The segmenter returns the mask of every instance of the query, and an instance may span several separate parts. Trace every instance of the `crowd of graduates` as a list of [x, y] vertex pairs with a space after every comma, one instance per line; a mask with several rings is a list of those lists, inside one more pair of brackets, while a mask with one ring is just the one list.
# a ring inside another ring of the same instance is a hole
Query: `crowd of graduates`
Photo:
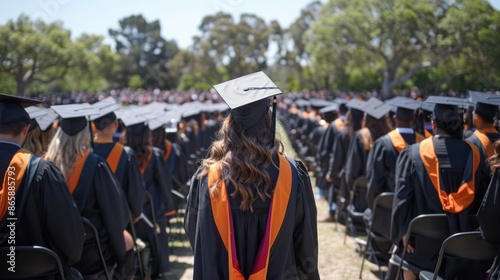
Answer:
[[[445, 213], [448, 221], [443, 227], [450, 235], [458, 232], [475, 231], [481, 226], [482, 233], [490, 243], [498, 243], [498, 223], [497, 197], [497, 183], [495, 168], [489, 167], [498, 165], [499, 116], [500, 94], [471, 92], [468, 98], [441, 96], [431, 96], [423, 102], [407, 97], [400, 96], [383, 101], [374, 97], [326, 100], [314, 98], [284, 99], [280, 107], [280, 114], [294, 148], [316, 178], [316, 186], [329, 205], [329, 213], [319, 218], [319, 222], [338, 222], [346, 225], [346, 231], [353, 235], [366, 234], [372, 224], [371, 232], [376, 236], [367, 247], [379, 254], [368, 254], [373, 262], [388, 267], [384, 279], [396, 279], [396, 274], [404, 275], [404, 279], [416, 279], [420, 271], [434, 271], [441, 243], [428, 246], [408, 239], [407, 232], [411, 220], [422, 214]], [[460, 260], [448, 260], [440, 275], [446, 279], [484, 279], [492, 265], [491, 261], [477, 263]], [[372, 217], [375, 199], [383, 193], [393, 195], [392, 207], [377, 209], [376, 217]], [[397, 272], [405, 244], [409, 247], [402, 266], [403, 272]], [[415, 254], [417, 249], [433, 251], [430, 256]], [[488, 275], [495, 280], [498, 267], [497, 263]], [[490, 197], [488, 201], [496, 206], [488, 206], [486, 192]]]
[[[52, 249], [60, 258], [69, 279], [79, 274], [86, 278], [112, 277], [118, 279], [137, 276], [166, 279], [170, 273], [168, 221], [184, 209], [192, 178], [221, 127], [222, 121], [231, 110], [214, 91], [181, 93], [152, 92], [142, 97], [130, 99], [130, 95], [112, 92], [106, 94], [45, 98], [44, 104], [59, 104], [43, 108], [38, 100], [1, 95], [0, 110], [0, 168], [4, 183], [7, 178], [5, 171], [12, 165], [30, 176], [23, 184], [32, 186], [30, 192], [18, 186], [17, 205], [25, 205], [25, 211], [15, 214], [18, 220], [23, 220], [16, 232], [16, 244], [39, 245]], [[386, 279], [396, 279], [391, 264], [399, 263], [403, 246], [409, 243], [409, 252], [416, 246], [405, 234], [412, 219], [421, 214], [447, 213], [449, 233], [478, 230], [479, 223], [470, 222], [470, 216], [480, 212], [482, 199], [493, 194], [498, 182], [494, 167], [499, 164], [498, 155], [500, 135], [496, 129], [500, 98], [497, 94], [471, 92], [468, 99], [452, 97], [430, 97], [423, 102], [407, 97], [397, 97], [383, 101], [376, 98], [331, 98], [323, 92], [306, 98], [293, 94], [278, 97], [278, 116], [301, 159], [316, 179], [316, 185], [329, 205], [329, 211], [319, 222], [342, 222], [352, 232], [369, 226], [374, 219], [371, 212], [376, 197], [386, 191], [394, 194], [393, 208], [376, 214], [386, 216], [385, 223], [374, 233], [391, 230], [371, 246], [382, 252], [377, 261], [389, 266]], [[465, 264], [459, 261], [449, 261], [442, 275], [450, 279], [484, 279], [492, 263]], [[404, 279], [415, 279], [420, 270], [433, 270], [436, 260], [413, 258], [411, 254], [405, 257]], [[498, 242], [497, 213], [485, 213], [480, 220], [485, 237], [494, 236], [491, 241]], [[9, 201], [4, 193], [0, 200], [0, 245], [6, 245], [8, 233], [7, 222]], [[352, 221], [349, 212], [363, 213], [361, 224]], [[82, 218], [96, 228], [98, 236], [91, 234]], [[352, 188], [363, 179], [364, 188]]]

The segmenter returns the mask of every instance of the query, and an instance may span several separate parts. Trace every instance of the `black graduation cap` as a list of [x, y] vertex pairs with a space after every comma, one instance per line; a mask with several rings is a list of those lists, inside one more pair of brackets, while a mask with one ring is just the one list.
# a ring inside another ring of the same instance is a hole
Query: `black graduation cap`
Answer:
[[48, 108], [44, 108], [44, 110], [47, 112], [44, 115], [37, 118], [36, 119], [36, 123], [37, 121], [38, 125], [42, 131], [46, 131], [51, 127], [58, 117], [58, 116], [52, 109]]
[[27, 125], [30, 121], [30, 115], [25, 111], [25, 107], [36, 105], [42, 103], [42, 102], [38, 100], [0, 93], [0, 125], [7, 125], [20, 122], [25, 122]]
[[373, 97], [366, 101], [366, 105], [363, 110], [368, 115], [373, 118], [378, 120], [382, 118], [390, 112], [392, 108], [391, 106], [376, 98]]
[[496, 115], [499, 109], [500, 103], [500, 95], [489, 93], [478, 92], [474, 91], [470, 91], [470, 101], [475, 103], [474, 111], [481, 116], [493, 119]]
[[102, 100], [91, 105], [98, 110], [98, 114], [90, 116], [90, 120], [94, 122], [96, 129], [102, 130], [108, 126], [116, 120], [118, 116], [113, 112], [120, 108], [112, 96]]
[[366, 101], [361, 100], [357, 99], [351, 99], [353, 100], [349, 100], [346, 104], [347, 107], [352, 110], [352, 109], [360, 111], [364, 111], [364, 109], [363, 109], [366, 105]]
[[[250, 128], [262, 120], [269, 109], [270, 102], [268, 98], [278, 95], [282, 93], [280, 90], [264, 72], [260, 71], [255, 73], [240, 77], [214, 86], [215, 89], [221, 96], [231, 109], [231, 114], [235, 122], [239, 123], [244, 129]], [[272, 113], [275, 114], [275, 108]]]
[[415, 100], [410, 98], [398, 96], [386, 101], [386, 104], [388, 104], [395, 107], [396, 109], [396, 118], [403, 121], [410, 121], [414, 119], [415, 117], [415, 111], [421, 107], [421, 102]]
[[319, 111], [319, 113], [325, 114], [324, 113], [334, 112], [339, 110], [339, 104], [334, 103], [330, 105], [322, 108]]
[[336, 103], [339, 105], [339, 111], [344, 113], [348, 111], [348, 107], [345, 105], [350, 101], [344, 98], [337, 98], [332, 101]]
[[449, 122], [457, 120], [460, 118], [460, 113], [458, 110], [458, 106], [462, 107], [468, 105], [465, 99], [458, 98], [454, 97], [438, 96], [431, 96], [424, 102], [435, 104], [433, 111], [434, 119], [446, 122]]
[[87, 127], [87, 117], [90, 116], [99, 114], [98, 110], [88, 103], [83, 103], [81, 104], [57, 105], [51, 107], [61, 118], [59, 125], [63, 132], [70, 136], [73, 136], [77, 134]]

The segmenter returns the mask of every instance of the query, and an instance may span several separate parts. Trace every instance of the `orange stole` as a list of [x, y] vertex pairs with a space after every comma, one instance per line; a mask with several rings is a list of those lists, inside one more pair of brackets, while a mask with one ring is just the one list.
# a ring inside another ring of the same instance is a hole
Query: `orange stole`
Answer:
[[115, 173], [117, 169], [124, 147], [123, 145], [119, 143], [115, 143], [115, 144], [110, 153], [106, 159], [107, 162], [109, 166], [113, 173]]
[[428, 130], [424, 130], [425, 138], [428, 138], [433, 136]]
[[[290, 196], [292, 184], [291, 166], [286, 158], [280, 155], [279, 160], [280, 170], [275, 190], [271, 202], [265, 235], [260, 246], [252, 272], [249, 279], [254, 280], [266, 279], [269, 262], [270, 251], [282, 225]], [[228, 194], [224, 180], [219, 181], [219, 174], [217, 165], [215, 164], [210, 167], [208, 178], [208, 187], [210, 188], [217, 182], [218, 196], [216, 197], [211, 196], [211, 202], [213, 217], [220, 235], [228, 254], [229, 280], [245, 280], [244, 276], [240, 272], [237, 258], [232, 220]]]
[[0, 189], [0, 220], [3, 218], [8, 209], [10, 198], [13, 200], [14, 196], [11, 192], [9, 195], [9, 186], [14, 188], [14, 193], [16, 193], [22, 182], [31, 156], [31, 153], [24, 149], [20, 149], [20, 150], [16, 152], [10, 162], [9, 166], [5, 172], [3, 181], [2, 185]]
[[[394, 147], [397, 151], [399, 154], [407, 145], [408, 147], [408, 144], [397, 130], [392, 130], [392, 131], [388, 133], [390, 139]], [[423, 136], [417, 133], [415, 133], [416, 144], [417, 143], [419, 143], [424, 139]]]
[[140, 165], [141, 174], [144, 175], [145, 172], [148, 166], [152, 156], [153, 151], [151, 147], [148, 147], [149, 155], [146, 161], [143, 160]]
[[71, 171], [68, 174], [66, 181], [70, 192], [72, 195], [78, 185], [82, 170], [88, 157], [90, 153], [88, 149], [87, 149], [82, 152], [83, 153], [78, 155], [76, 160]]
[[493, 128], [485, 128], [487, 129], [482, 129], [476, 130], [473, 134], [478, 137], [480, 141], [486, 152], [486, 158], [489, 158], [494, 155], [494, 151], [493, 146], [490, 140], [486, 134], [487, 133], [499, 133]]
[[169, 140], [165, 140], [165, 144], [166, 150], [164, 156], [164, 160], [167, 160], [169, 157], [171, 153], [172, 148], [172, 144]]
[[425, 168], [431, 180], [433, 185], [437, 192], [444, 211], [455, 214], [460, 212], [470, 205], [474, 201], [475, 185], [475, 174], [479, 165], [480, 158], [478, 149], [474, 145], [467, 142], [466, 143], [470, 146], [473, 157], [472, 180], [461, 185], [457, 192], [455, 192], [448, 194], [440, 188], [439, 165], [434, 149], [432, 138], [428, 138], [420, 143], [420, 155]]

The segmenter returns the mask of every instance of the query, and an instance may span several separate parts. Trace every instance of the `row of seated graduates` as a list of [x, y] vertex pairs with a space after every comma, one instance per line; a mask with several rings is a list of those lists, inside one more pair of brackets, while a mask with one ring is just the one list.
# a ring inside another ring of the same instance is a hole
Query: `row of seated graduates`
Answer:
[[[460, 137], [479, 147], [481, 154], [481, 164], [476, 174], [477, 183], [475, 197], [469, 212], [474, 213], [489, 183], [490, 175], [484, 160], [490, 155], [485, 155], [485, 150], [477, 137], [479, 132], [484, 132], [490, 144], [498, 138], [498, 134], [492, 127], [492, 121], [498, 105], [490, 105], [495, 96], [485, 103], [477, 102], [487, 99], [488, 94], [471, 92], [470, 102], [452, 98], [446, 103], [441, 100], [425, 102], [415, 105], [415, 101], [408, 98], [397, 97], [385, 102], [393, 107], [387, 107], [378, 100], [372, 98], [365, 101], [355, 99], [349, 101], [338, 99], [336, 119], [328, 126], [319, 142], [314, 142], [320, 152], [316, 153], [316, 166], [320, 169], [314, 173], [325, 178], [316, 178], [318, 187], [329, 190], [327, 198], [331, 207], [327, 218], [334, 217], [337, 207], [337, 203], [345, 205], [349, 200], [356, 212], [365, 212], [364, 226], [368, 229], [371, 219], [371, 210], [375, 197], [385, 191], [395, 192], [395, 170], [399, 152], [410, 143], [420, 142], [423, 138], [433, 136], [429, 117], [434, 114], [435, 104], [440, 102], [447, 106], [460, 105], [460, 113], [464, 119], [469, 120], [469, 125], [465, 127]], [[299, 148], [304, 145], [294, 134], [304, 130], [294, 125], [304, 124], [304, 116], [309, 115], [296, 108], [308, 109], [307, 101], [298, 100], [298, 104], [290, 100], [284, 100], [280, 106], [282, 115], [287, 121], [287, 131], [295, 146]], [[400, 132], [406, 143], [399, 147], [383, 148], [390, 145], [392, 137], [396, 135], [391, 128], [395, 126], [398, 131], [408, 132], [408, 127], [422, 135], [411, 139]], [[387, 233], [394, 221], [394, 216], [392, 220], [385, 218], [383, 225], [387, 242], [375, 245], [380, 252], [388, 252], [393, 242], [400, 243], [390, 239], [390, 234], [397, 235], [398, 229]], [[355, 179], [364, 177], [365, 187], [358, 189], [353, 200], [349, 198]], [[328, 106], [319, 111], [325, 122], [332, 119], [327, 113], [332, 111], [336, 106]], [[365, 150], [362, 136], [367, 132], [371, 133], [373, 143]], [[330, 158], [327, 170], [321, 170], [324, 165], [324, 154], [329, 154]], [[390, 254], [379, 257], [377, 261], [387, 265]], [[347, 119], [346, 127], [339, 129], [338, 121], [342, 117]], [[471, 111], [475, 111], [475, 124], [479, 127], [473, 128], [471, 124]], [[442, 209], [438, 209], [422, 207], [426, 211], [442, 213]], [[336, 217], [340, 221], [348, 216], [340, 211]], [[381, 217], [393, 214], [389, 208], [387, 213], [380, 212]], [[385, 114], [396, 115], [396, 118], [386, 119]], [[367, 117], [372, 119], [371, 126], [367, 126]], [[387, 279], [393, 279], [394, 275], [388, 272]], [[329, 140], [334, 133], [338, 134], [333, 141]], [[316, 127], [321, 127], [321, 121], [317, 121]], [[426, 268], [433, 271], [429, 262]], [[347, 104], [348, 110], [346, 115], [346, 109], [342, 106]], [[436, 259], [432, 259], [430, 263], [435, 264]], [[306, 140], [312, 143], [313, 137]], [[363, 124], [366, 129], [361, 133]], [[463, 273], [462, 277], [471, 277]], [[405, 111], [406, 108], [406, 114], [397, 114]], [[398, 199], [399, 203], [406, 200]], [[456, 174], [463, 174], [463, 170]], [[406, 228], [409, 221], [405, 221]], [[459, 177], [454, 182], [463, 178]], [[456, 232], [457, 228], [450, 231]], [[468, 229], [474, 229], [473, 225]], [[326, 182], [327, 186], [321, 185]]]
[[[170, 110], [170, 114], [160, 121], [156, 121], [157, 125], [153, 129], [150, 124], [155, 122], [150, 120], [153, 118], [162, 119], [161, 114], [151, 114], [145, 119], [143, 123], [149, 122], [149, 126], [152, 130], [152, 134], [156, 134], [153, 139], [162, 150], [154, 153], [161, 155], [161, 158], [166, 160], [166, 167], [168, 171], [168, 166], [176, 167], [170, 172], [172, 176], [167, 181], [168, 188], [173, 188], [177, 190], [178, 196], [172, 196], [178, 200], [173, 208], [177, 209], [182, 202], [187, 190], [188, 181], [196, 167], [192, 165], [189, 172], [187, 156], [185, 151], [196, 151], [192, 144], [198, 140], [196, 137], [191, 138], [187, 135], [196, 135], [189, 132], [196, 129], [191, 126], [186, 124], [187, 129], [183, 129], [182, 123], [194, 123], [191, 121], [182, 120], [182, 116], [177, 118], [174, 110]], [[43, 143], [47, 142], [47, 140], [43, 140], [51, 137], [55, 128], [50, 124], [55, 121], [54, 112], [47, 108], [46, 114], [33, 119], [34, 127], [31, 132], [28, 140], [25, 145], [39, 155], [44, 153], [46, 147]], [[111, 152], [112, 148], [118, 139], [118, 133], [113, 133], [119, 127], [114, 119], [109, 118], [110, 111], [102, 113], [106, 116], [100, 118], [94, 119], [94, 129], [96, 123], [99, 123], [100, 130], [94, 130], [95, 135], [98, 142], [107, 141], [114, 134], [115, 138], [112, 143], [93, 143], [106, 159]], [[136, 183], [135, 189], [131, 188], [123, 190], [128, 201], [130, 208], [131, 219], [140, 225], [138, 217], [142, 217], [146, 220], [152, 220], [159, 223], [163, 215], [169, 213], [163, 213], [156, 217], [152, 217], [148, 207], [143, 205], [143, 210], [147, 215], [141, 216], [141, 209], [137, 207], [137, 201], [134, 208], [131, 200], [140, 201], [144, 196], [137, 187], [142, 184]], [[156, 261], [153, 261], [153, 271], [149, 270], [144, 272], [158, 276], [166, 276], [165, 272], [169, 271], [168, 258], [168, 244], [163, 237], [163, 242], [155, 241], [164, 249], [153, 250], [153, 257], [156, 250]], [[94, 104], [95, 107], [106, 110], [106, 108], [113, 107], [114, 102], [108, 99]], [[119, 277], [120, 273], [130, 274], [131, 265], [127, 265], [127, 271], [119, 271], [115, 270], [115, 276]], [[129, 162], [134, 156], [130, 149], [126, 147], [125, 150], [129, 156]], [[138, 115], [128, 114], [129, 119], [133, 119], [138, 120], [142, 118]], [[87, 277], [94, 275], [96, 271], [82, 271]], [[152, 106], [135, 111], [137, 112], [152, 111]], [[129, 224], [129, 231], [141, 236], [141, 230], [135, 231], [131, 229], [131, 224]], [[215, 109], [211, 108], [211, 112], [227, 109], [219, 107]], [[128, 169], [126, 173], [132, 176], [138, 172], [132, 172]], [[125, 122], [122, 118], [119, 123], [122, 128]], [[159, 195], [152, 192], [153, 201]], [[145, 241], [154, 240], [150, 237], [145, 237]], [[129, 126], [132, 127], [135, 123], [129, 121]], [[144, 270], [147, 266], [144, 264], [145, 267], [139, 267]], [[187, 108], [180, 108], [185, 112]], [[209, 124], [215, 122], [209, 120]], [[37, 127], [37, 123], [43, 124]], [[167, 156], [168, 149], [170, 156]], [[194, 154], [190, 154], [192, 159]], [[165, 224], [159, 227], [165, 227]], [[100, 240], [106, 240], [105, 237]], [[99, 229], [101, 233], [103, 229]], [[128, 250], [129, 253], [133, 251]]]

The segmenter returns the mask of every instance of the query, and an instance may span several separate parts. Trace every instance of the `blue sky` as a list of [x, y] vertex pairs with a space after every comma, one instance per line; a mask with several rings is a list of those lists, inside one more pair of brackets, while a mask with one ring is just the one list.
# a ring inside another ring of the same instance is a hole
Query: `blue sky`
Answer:
[[[159, 19], [162, 26], [162, 35], [167, 39], [174, 39], [182, 49], [191, 45], [193, 35], [199, 34], [198, 27], [203, 17], [221, 11], [231, 13], [235, 20], [239, 20], [239, 15], [243, 13], [254, 13], [265, 19], [268, 23], [272, 20], [278, 20], [282, 26], [287, 27], [300, 16], [300, 11], [314, 0], [183, 0], [153, 0], [131, 1], [124, 0], [120, 1], [112, 0], [0, 0], [0, 24], [4, 24], [10, 19], [17, 18], [22, 12], [33, 18], [41, 18], [47, 21], [61, 20], [65, 27], [71, 30], [73, 36], [78, 36], [84, 32], [107, 36], [109, 28], [117, 29], [119, 19], [134, 14], [142, 14], [149, 21]], [[500, 9], [500, 0], [489, 0], [496, 9]], [[111, 43], [109, 37], [106, 42]], [[320, 0], [324, 3], [328, 0]]]

